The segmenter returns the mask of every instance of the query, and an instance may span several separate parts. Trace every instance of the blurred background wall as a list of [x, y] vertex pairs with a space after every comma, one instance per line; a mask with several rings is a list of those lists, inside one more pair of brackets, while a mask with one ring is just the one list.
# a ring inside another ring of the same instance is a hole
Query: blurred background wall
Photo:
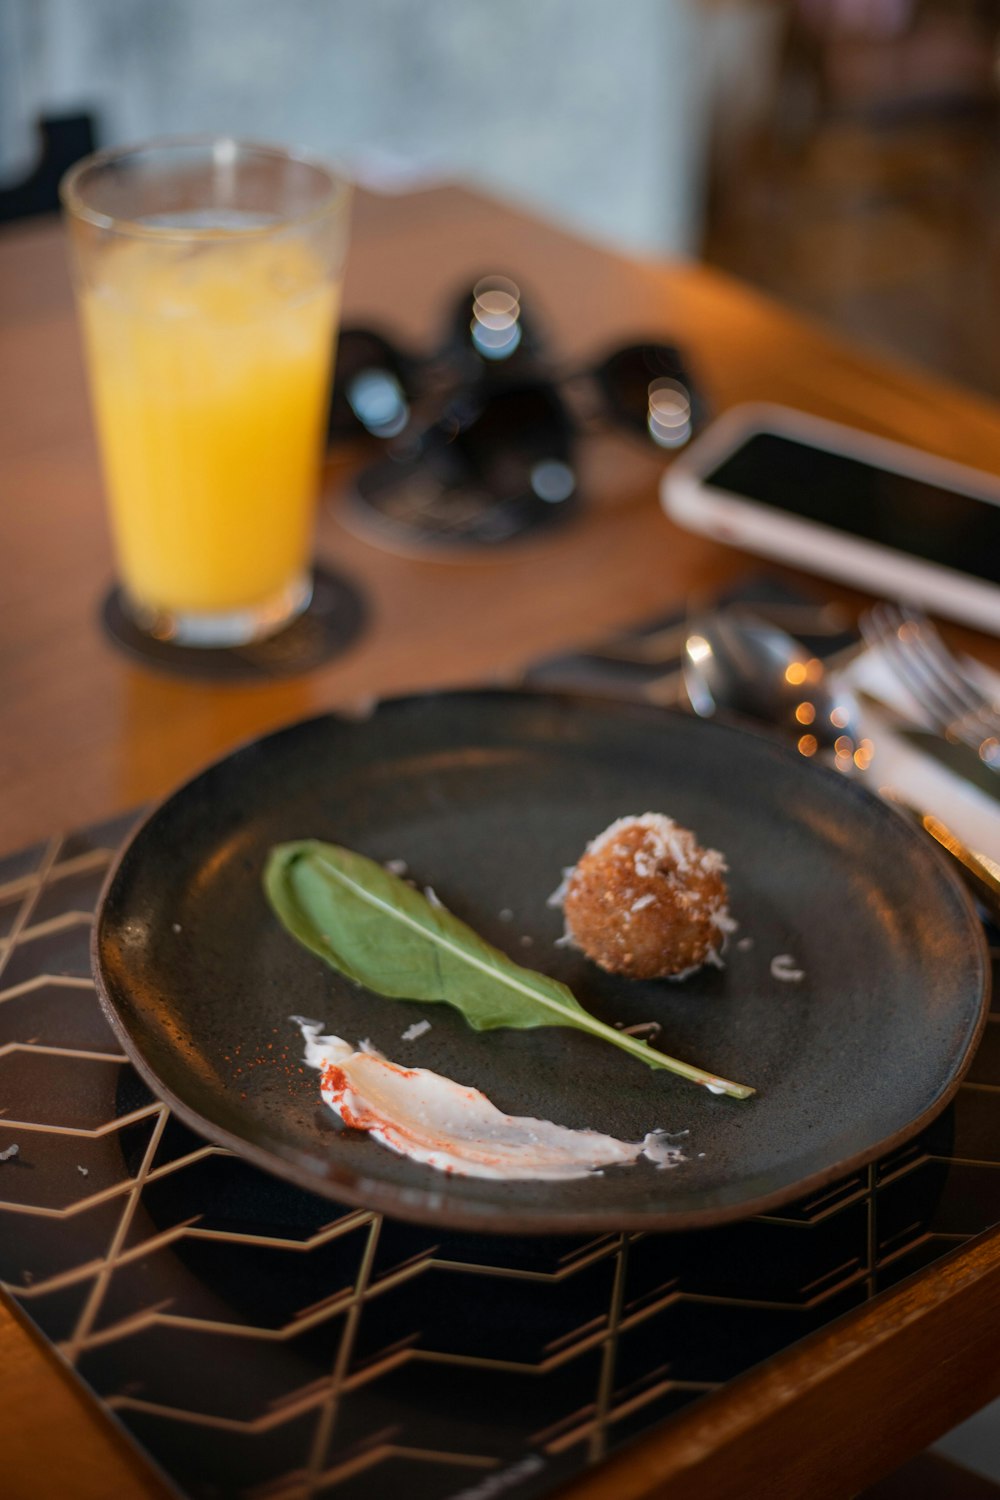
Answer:
[[433, 176], [465, 179], [534, 205], [599, 238], [652, 252], [696, 250], [701, 238], [709, 131], [719, 61], [759, 16], [768, 31], [773, 5], [706, 5], [694, 0], [322, 0], [3, 0], [0, 10], [0, 179], [26, 173], [36, 152], [35, 120], [42, 115], [89, 110], [104, 146], [172, 132], [218, 131], [295, 143], [344, 160], [363, 176], [397, 182]]
[[1000, 396], [1000, 344], [995, 333], [1000, 315], [1000, 11], [997, 0], [801, 0], [772, 8], [783, 18], [768, 90], [757, 113], [714, 137], [703, 255], [867, 342], [921, 363], [996, 397]]
[[57, 169], [38, 182], [39, 120], [54, 121], [64, 147], [82, 154], [87, 140], [59, 116], [89, 114], [98, 144], [111, 145], [171, 132], [214, 131], [292, 142], [337, 159], [365, 183], [390, 190], [440, 179], [463, 180], [531, 207], [592, 237], [639, 253], [699, 255], [865, 341], [988, 393], [1000, 396], [1000, 63], [999, 0], [0, 0], [0, 221], [54, 202]]

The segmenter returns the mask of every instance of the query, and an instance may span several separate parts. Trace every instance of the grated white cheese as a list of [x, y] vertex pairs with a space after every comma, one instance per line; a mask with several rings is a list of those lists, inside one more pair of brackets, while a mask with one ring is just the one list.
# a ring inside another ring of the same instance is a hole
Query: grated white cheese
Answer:
[[800, 982], [805, 976], [805, 971], [797, 966], [795, 958], [789, 954], [779, 954], [770, 961], [770, 972], [773, 978], [785, 982]]
[[[637, 826], [645, 830], [647, 835], [644, 845], [635, 855], [635, 869], [643, 879], [654, 873], [658, 862], [668, 858], [680, 873], [686, 873], [694, 866], [705, 873], [726, 871], [727, 867], [724, 856], [715, 849], [700, 849], [693, 833], [677, 824], [672, 818], [660, 813], [648, 812], [617, 819], [587, 845], [587, 853], [600, 852], [624, 830]], [[618, 846], [617, 852], [622, 853], [625, 846]]]

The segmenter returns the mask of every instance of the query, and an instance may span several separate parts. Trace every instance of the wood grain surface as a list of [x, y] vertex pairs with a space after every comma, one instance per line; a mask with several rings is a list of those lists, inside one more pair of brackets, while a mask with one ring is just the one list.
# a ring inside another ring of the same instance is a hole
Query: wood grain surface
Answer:
[[[113, 571], [61, 228], [38, 220], [0, 235], [0, 853], [156, 797], [241, 740], [309, 713], [395, 692], [507, 679], [530, 660], [714, 592], [752, 567], [745, 555], [680, 531], [660, 511], [656, 491], [665, 458], [624, 436], [588, 439], [583, 467], [588, 503], [582, 519], [563, 531], [492, 554], [419, 562], [373, 546], [343, 525], [338, 501], [357, 454], [344, 453], [327, 468], [317, 553], [363, 588], [371, 608], [371, 628], [345, 656], [305, 678], [252, 686], [208, 686], [156, 675], [119, 656], [101, 634], [96, 611]], [[436, 189], [402, 198], [358, 194], [344, 318], [376, 322], [426, 346], [457, 291], [489, 271], [512, 275], [570, 367], [636, 335], [665, 335], [685, 347], [717, 411], [746, 398], [785, 402], [1000, 472], [1000, 411], [994, 406], [914, 370], [888, 365], [723, 277], [694, 265], [642, 264], [587, 245], [548, 225], [462, 189]], [[992, 1234], [658, 1429], [569, 1490], [579, 1500], [647, 1500], [651, 1497], [848, 1496], [1000, 1392], [1000, 1237]], [[0, 1491], [6, 1499], [159, 1494], [77, 1391], [0, 1305]], [[954, 631], [987, 659], [1000, 666], [1000, 642]], [[55, 1449], [72, 1455], [49, 1486]], [[852, 605], [862, 596], [827, 590]]]
[[[279, 684], [219, 687], [178, 681], [131, 664], [106, 644], [96, 618], [113, 571], [61, 231], [48, 222], [7, 230], [0, 238], [0, 425], [3, 501], [0, 511], [0, 784], [0, 851], [160, 795], [232, 745], [283, 722], [363, 697], [503, 677], [533, 658], [715, 589], [748, 568], [745, 556], [679, 530], [662, 515], [656, 499], [663, 456], [626, 437], [603, 437], [588, 444], [583, 469], [590, 505], [577, 526], [494, 554], [470, 553], [461, 561], [415, 561], [374, 547], [345, 529], [337, 510], [350, 456], [327, 470], [318, 552], [362, 586], [371, 604], [371, 628], [352, 650], [323, 670]], [[688, 349], [717, 410], [752, 397], [786, 401], [1000, 471], [1000, 426], [995, 408], [923, 377], [877, 363], [719, 275], [691, 266], [642, 265], [593, 249], [555, 229], [455, 190], [437, 190], [402, 199], [358, 198], [344, 318], [379, 321], [420, 343], [434, 335], [456, 290], [493, 266], [515, 274], [568, 362], [586, 359], [639, 332], [672, 336]]]

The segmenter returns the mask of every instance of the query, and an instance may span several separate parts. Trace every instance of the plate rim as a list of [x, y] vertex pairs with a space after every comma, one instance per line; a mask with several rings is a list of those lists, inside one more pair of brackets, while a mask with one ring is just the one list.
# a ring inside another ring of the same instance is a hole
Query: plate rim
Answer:
[[[312, 1170], [276, 1147], [261, 1145], [206, 1118], [160, 1079], [125, 1025], [110, 995], [102, 966], [101, 937], [110, 896], [121, 868], [139, 838], [173, 799], [204, 776], [242, 753], [290, 733], [325, 722], [346, 726], [365, 722], [385, 708], [460, 699], [521, 700], [631, 712], [637, 717], [697, 723], [685, 712], [589, 693], [522, 686], [514, 688], [474, 686], [378, 697], [362, 714], [347, 707], [304, 716], [242, 740], [180, 781], [146, 810], [117, 852], [106, 873], [94, 913], [89, 942], [91, 974], [101, 1009], [130, 1062], [155, 1096], [196, 1133], [267, 1172], [331, 1202], [414, 1223], [478, 1233], [545, 1236], [643, 1230], [656, 1233], [704, 1230], [748, 1219], [807, 1196], [892, 1152], [925, 1129], [943, 1112], [960, 1087], [985, 1030], [992, 994], [992, 970], [988, 940], [969, 891], [942, 856], [933, 862], [974, 933], [973, 956], [979, 960], [979, 1011], [962, 1052], [943, 1088], [921, 1113], [881, 1141], [787, 1186], [726, 1207], [656, 1212], [615, 1211], [601, 1216], [588, 1209], [561, 1212], [555, 1225], [549, 1209], [534, 1210], [486, 1203], [466, 1207], [462, 1199], [450, 1200], [443, 1217], [440, 1199], [448, 1185], [411, 1190], [359, 1175], [344, 1183]], [[793, 752], [785, 739], [758, 726], [722, 720], [709, 722], [739, 736], [747, 735], [769, 746], [781, 758]], [[859, 782], [846, 780], [832, 768], [813, 764], [810, 769], [872, 799], [892, 815], [891, 809]], [[904, 835], [923, 845], [919, 831], [900, 816]]]

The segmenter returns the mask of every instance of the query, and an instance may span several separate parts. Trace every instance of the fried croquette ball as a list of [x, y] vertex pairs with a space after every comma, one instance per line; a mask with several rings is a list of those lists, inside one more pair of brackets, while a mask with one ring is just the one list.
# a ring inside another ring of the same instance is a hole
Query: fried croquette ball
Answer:
[[721, 966], [720, 954], [728, 935], [737, 925], [728, 914], [725, 858], [716, 850], [701, 848], [693, 834], [662, 814], [648, 813], [619, 819], [591, 842], [553, 900], [564, 908], [567, 941], [608, 972], [640, 979], [683, 978], [708, 961]]

